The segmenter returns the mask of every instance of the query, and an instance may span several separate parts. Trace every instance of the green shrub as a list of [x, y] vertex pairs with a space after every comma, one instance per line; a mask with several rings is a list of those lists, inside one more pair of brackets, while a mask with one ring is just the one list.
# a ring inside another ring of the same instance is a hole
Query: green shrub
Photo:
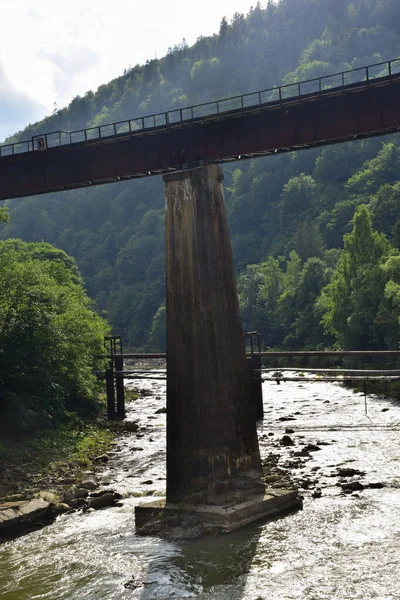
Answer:
[[50, 425], [66, 417], [70, 411], [85, 413], [95, 408], [99, 391], [99, 383], [92, 371], [104, 368], [104, 337], [110, 331], [107, 323], [94, 312], [91, 301], [86, 294], [77, 268], [73, 260], [63, 252], [46, 243], [25, 243], [20, 240], [0, 241], [0, 431], [14, 430], [29, 431], [35, 429], [40, 425]]

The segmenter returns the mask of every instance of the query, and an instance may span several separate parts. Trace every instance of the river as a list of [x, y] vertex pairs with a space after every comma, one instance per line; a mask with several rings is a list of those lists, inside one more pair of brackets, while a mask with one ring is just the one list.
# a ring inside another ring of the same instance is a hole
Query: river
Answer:
[[[102, 473], [103, 483], [124, 495], [123, 505], [98, 511], [80, 512], [60, 516], [53, 524], [0, 546], [0, 599], [5, 600], [150, 600], [195, 598], [199, 600], [400, 600], [400, 451], [399, 447], [400, 403], [382, 396], [369, 396], [366, 415], [363, 395], [331, 383], [308, 383], [299, 381], [280, 384], [263, 382], [265, 418], [258, 426], [262, 458], [271, 454], [280, 455], [279, 464], [291, 470], [293, 477], [303, 485], [304, 506], [301, 510], [269, 522], [256, 523], [232, 534], [179, 543], [135, 535], [134, 506], [146, 495], [151, 499], [163, 495], [165, 488], [165, 414], [154, 413], [165, 404], [165, 381], [144, 381], [139, 384], [151, 393], [128, 405], [128, 419], [140, 422], [139, 432], [122, 439]], [[344, 494], [338, 483], [359, 480], [366, 486], [363, 490]], [[337, 468], [355, 468], [366, 475], [340, 479]], [[300, 458], [292, 457], [305, 444], [319, 444], [320, 449]], [[288, 426], [294, 430], [290, 435], [296, 445], [283, 448], [279, 442]], [[368, 488], [369, 483], [384, 483], [383, 489]], [[317, 486], [321, 489], [321, 498], [312, 497]]]

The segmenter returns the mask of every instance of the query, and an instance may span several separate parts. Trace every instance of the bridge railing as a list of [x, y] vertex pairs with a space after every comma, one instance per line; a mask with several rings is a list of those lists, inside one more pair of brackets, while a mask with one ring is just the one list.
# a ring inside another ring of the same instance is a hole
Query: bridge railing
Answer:
[[289, 101], [296, 101], [298, 98], [343, 89], [349, 86], [366, 85], [381, 79], [390, 81], [395, 76], [400, 74], [400, 57], [392, 60], [298, 82], [291, 83], [260, 91], [195, 105], [122, 121], [69, 132], [57, 131], [33, 136], [31, 140], [0, 146], [0, 157], [42, 150], [71, 144], [109, 141], [118, 137], [145, 133], [153, 130], [178, 126], [188, 122], [243, 111], [276, 103], [285, 103]]

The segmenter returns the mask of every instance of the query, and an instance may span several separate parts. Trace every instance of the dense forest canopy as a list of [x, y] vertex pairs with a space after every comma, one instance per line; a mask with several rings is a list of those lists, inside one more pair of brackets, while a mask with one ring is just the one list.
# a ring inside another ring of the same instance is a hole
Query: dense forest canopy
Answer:
[[[397, 347], [400, 294], [400, 221], [399, 140], [398, 135], [261, 159], [238, 162], [224, 167], [226, 197], [244, 329], [262, 331], [264, 345], [298, 349], [319, 347], [376, 348]], [[218, 35], [200, 38], [190, 48], [184, 40], [163, 57], [126, 70], [123, 75], [75, 100], [39, 123], [32, 124], [7, 141], [17, 141], [55, 130], [74, 130], [289, 83], [394, 58], [400, 54], [400, 5], [397, 0], [270, 0], [264, 5], [258, 3], [247, 15], [235, 14], [230, 21], [222, 18]], [[163, 350], [165, 342], [164, 203], [162, 179], [149, 179], [8, 202], [11, 220], [0, 228], [2, 239], [18, 237], [30, 242], [46, 240], [75, 257], [89, 294], [111, 322], [115, 333], [121, 334], [132, 349]]]

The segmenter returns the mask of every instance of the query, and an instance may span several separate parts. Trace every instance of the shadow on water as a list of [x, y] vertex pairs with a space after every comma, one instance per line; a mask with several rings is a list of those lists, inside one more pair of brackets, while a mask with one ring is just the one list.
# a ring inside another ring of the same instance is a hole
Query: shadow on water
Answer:
[[[247, 591], [247, 581], [253, 567], [255, 558], [260, 550], [258, 544], [265, 527], [266, 519], [225, 535], [207, 536], [191, 542], [182, 542], [175, 547], [177, 551], [165, 561], [160, 562], [159, 558], [148, 565], [148, 570], [136, 591], [137, 595], [131, 597], [143, 600], [160, 600], [166, 598], [182, 599], [187, 598], [222, 600], [265, 600], [261, 595], [249, 595]], [[268, 520], [270, 523], [282, 521], [287, 517], [288, 513]], [[268, 569], [268, 560], [264, 556], [263, 567]], [[131, 579], [131, 589], [135, 587], [135, 580]]]
[[[194, 598], [198, 599], [215, 598], [238, 600], [244, 598], [247, 576], [250, 571], [261, 529], [252, 526], [231, 534], [214, 537], [208, 536], [194, 542], [182, 542], [176, 546], [176, 552], [165, 561], [155, 560], [148, 565], [148, 570], [134, 596], [143, 600]], [[234, 597], [230, 590], [234, 588]]]

